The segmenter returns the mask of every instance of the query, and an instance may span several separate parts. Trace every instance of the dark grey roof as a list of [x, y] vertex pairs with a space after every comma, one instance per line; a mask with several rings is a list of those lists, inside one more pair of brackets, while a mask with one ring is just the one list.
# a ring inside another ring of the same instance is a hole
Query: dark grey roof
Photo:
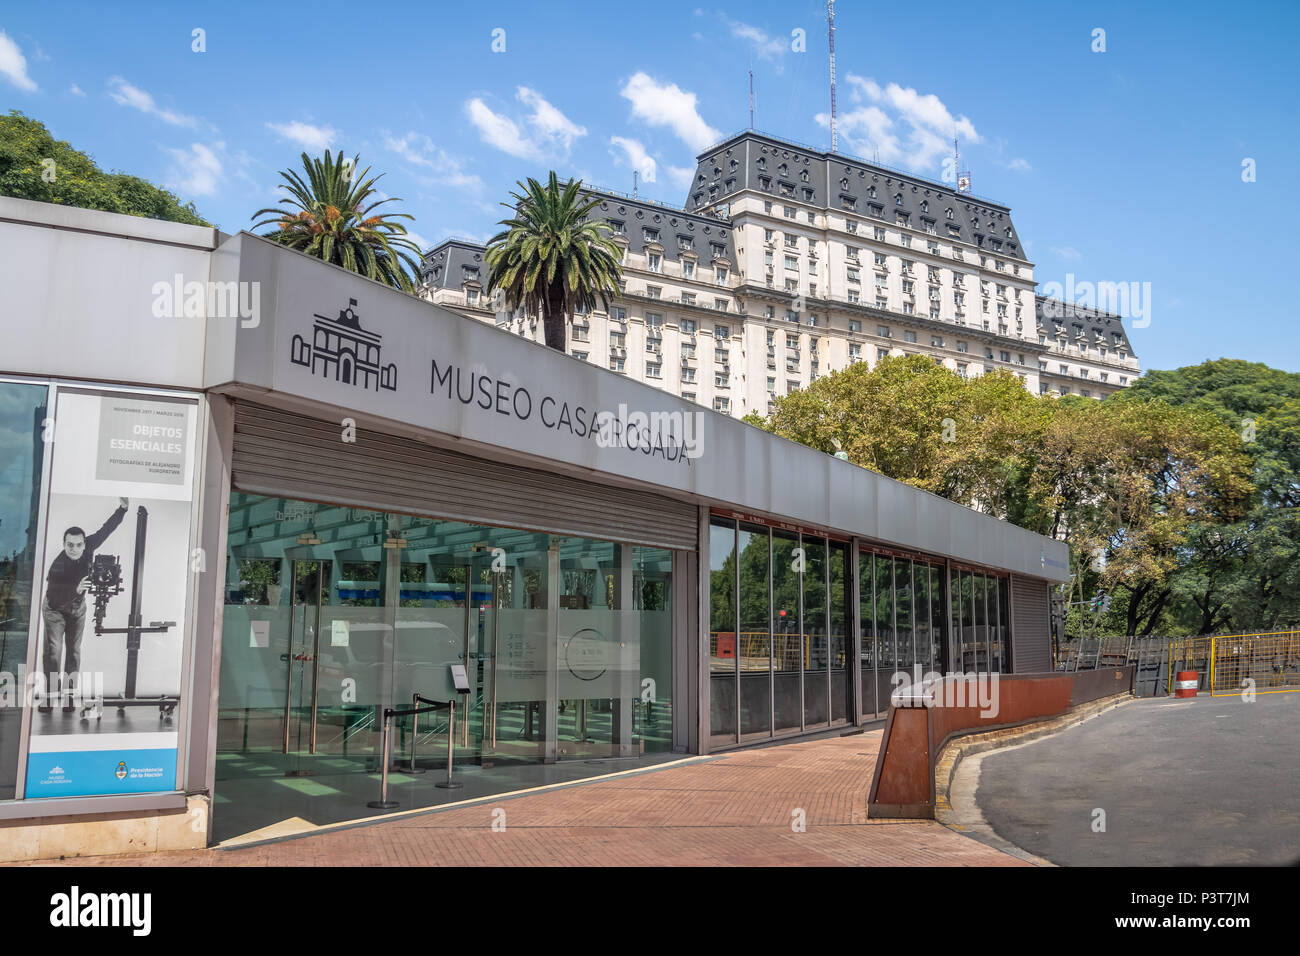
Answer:
[[1135, 357], [1120, 316], [1095, 309], [1087, 308], [1061, 300], [1035, 295], [1035, 309], [1038, 331], [1054, 338], [1059, 331], [1064, 331], [1069, 342], [1077, 345], [1081, 339], [1090, 344], [1104, 344], [1107, 348], [1124, 349]]
[[977, 246], [990, 254], [1028, 262], [1007, 206], [965, 193], [958, 194], [952, 187], [838, 153], [821, 152], [747, 130], [702, 153], [684, 208], [702, 210], [745, 188], [772, 195], [774, 204], [785, 198], [827, 209], [852, 212], [866, 220], [876, 218], [893, 225], [897, 213], [904, 213], [910, 226], [924, 231], [927, 219], [934, 225], [938, 239], [957, 239]]
[[608, 221], [616, 231], [627, 238], [630, 253], [644, 254], [647, 245], [657, 240], [665, 259], [679, 259], [683, 252], [694, 252], [702, 268], [708, 268], [713, 257], [719, 253], [729, 261], [733, 267], [737, 264], [733, 231], [729, 222], [716, 216], [690, 212], [610, 191], [592, 189], [590, 195], [601, 200], [598, 210], [600, 216]]
[[[713, 259], [719, 253], [730, 262], [731, 269], [737, 266], [733, 229], [726, 220], [713, 215], [690, 213], [649, 200], [600, 189], [584, 189], [583, 194], [599, 199], [598, 216], [610, 223], [615, 232], [627, 239], [629, 251], [635, 254], [644, 254], [647, 246], [657, 240], [665, 260], [679, 260], [683, 253], [693, 252], [702, 270], [709, 270]], [[485, 246], [459, 239], [449, 239], [435, 246], [424, 258], [421, 268], [422, 277], [434, 288], [460, 288], [475, 268], [480, 282], [486, 287], [487, 267], [484, 261]]]
[[421, 278], [434, 288], [460, 288], [468, 281], [477, 281], [486, 289], [488, 272], [484, 258], [485, 246], [461, 239], [448, 239], [433, 247], [421, 262]]

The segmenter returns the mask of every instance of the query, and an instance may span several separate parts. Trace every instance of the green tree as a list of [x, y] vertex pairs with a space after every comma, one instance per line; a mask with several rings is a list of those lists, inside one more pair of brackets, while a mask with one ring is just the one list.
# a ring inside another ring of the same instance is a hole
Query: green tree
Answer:
[[349, 162], [340, 153], [335, 159], [327, 149], [323, 160], [300, 154], [306, 179], [293, 170], [281, 171], [288, 196], [279, 202], [287, 208], [262, 208], [253, 215], [267, 217], [255, 223], [253, 228], [272, 227], [262, 236], [408, 293], [414, 293], [422, 249], [406, 237], [407, 228], [394, 220], [415, 218], [406, 213], [374, 212], [382, 204], [402, 201], [393, 197], [378, 199], [374, 185], [383, 175], [367, 179], [371, 167], [359, 172], [359, 155]]
[[88, 155], [71, 147], [68, 142], [56, 140], [44, 125], [15, 109], [0, 119], [0, 195], [202, 226], [211, 226], [195, 210], [193, 203], [182, 204], [176, 196], [135, 176], [103, 172]]
[[587, 220], [600, 202], [599, 198], [580, 198], [581, 181], [570, 180], [562, 186], [553, 170], [545, 187], [533, 178], [517, 184], [523, 192], [511, 194], [516, 204], [502, 203], [516, 214], [498, 224], [507, 227], [490, 240], [485, 257], [490, 270], [487, 292], [490, 296], [500, 289], [507, 309], [524, 308], [529, 314], [541, 314], [547, 346], [563, 352], [566, 346], [566, 326], [576, 311], [593, 309], [598, 298], [607, 311], [610, 297], [618, 292], [621, 279], [621, 251], [611, 238], [608, 224]]
[[1235, 359], [1221, 359], [1183, 368], [1151, 372], [1111, 400], [1142, 403], [1157, 399], [1217, 416], [1226, 428], [1237, 434], [1242, 452], [1250, 459], [1251, 478], [1256, 490], [1248, 510], [1238, 521], [1197, 523], [1189, 531], [1189, 546], [1184, 565], [1174, 585], [1179, 597], [1178, 617], [1189, 632], [1285, 628], [1300, 624], [1300, 427], [1300, 375]]
[[[1247, 511], [1253, 496], [1250, 461], [1236, 432], [1216, 410], [1189, 401], [1175, 404], [1150, 396], [1144, 400], [1098, 401], [1069, 396], [1062, 399], [1030, 396], [1016, 376], [995, 372], [968, 381], [923, 356], [886, 358], [872, 368], [858, 362], [778, 401], [770, 419], [748, 421], [828, 453], [840, 448], [857, 464], [1066, 542], [1070, 546], [1073, 577], [1069, 600], [1081, 601], [1102, 588], [1116, 595], [1108, 620], [1133, 635], [1169, 625], [1176, 612], [1189, 622], [1196, 607], [1209, 622], [1222, 621], [1233, 592], [1217, 568], [1194, 599], [1188, 590], [1193, 574], [1221, 549], [1225, 561], [1244, 550], [1233, 529]], [[1263, 418], [1259, 426], [1281, 447], [1289, 445], [1282, 424]], [[1272, 550], [1272, 580], [1281, 580], [1277, 549]]]

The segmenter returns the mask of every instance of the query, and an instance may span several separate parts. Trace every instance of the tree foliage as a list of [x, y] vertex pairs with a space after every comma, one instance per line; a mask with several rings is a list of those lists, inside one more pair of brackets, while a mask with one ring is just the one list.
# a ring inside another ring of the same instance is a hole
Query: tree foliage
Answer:
[[88, 155], [55, 138], [43, 124], [16, 110], [11, 110], [8, 116], [0, 117], [0, 195], [83, 208], [203, 226], [211, 225], [197, 213], [192, 202], [184, 204], [173, 194], [138, 177], [122, 173], [104, 173]]
[[601, 200], [580, 198], [581, 181], [571, 180], [561, 185], [553, 170], [545, 186], [531, 178], [517, 184], [522, 192], [512, 193], [515, 204], [501, 203], [514, 211], [514, 216], [498, 223], [506, 228], [490, 240], [485, 257], [490, 270], [487, 292], [490, 296], [500, 289], [507, 309], [521, 308], [542, 318], [547, 346], [564, 352], [566, 324], [577, 310], [594, 309], [598, 298], [606, 310], [611, 296], [619, 292], [621, 277], [621, 251], [610, 237], [608, 224], [587, 220]]
[[[1192, 632], [1300, 623], [1296, 505], [1300, 495], [1300, 376], [1232, 360], [1155, 374], [1104, 401], [1032, 396], [1012, 373], [994, 372], [968, 381], [925, 356], [887, 357], [872, 368], [858, 362], [778, 401], [770, 418], [750, 422], [828, 453], [839, 450], [864, 467], [1070, 544], [1072, 563], [1071, 601], [1082, 601], [1101, 589], [1115, 596], [1105, 627], [1129, 634]], [[1254, 432], [1241, 430], [1249, 416]]]
[[287, 197], [279, 201], [285, 209], [263, 208], [253, 215], [267, 217], [255, 223], [253, 228], [272, 227], [262, 236], [403, 291], [413, 293], [422, 249], [406, 236], [406, 227], [394, 220], [415, 218], [407, 213], [375, 212], [384, 203], [402, 201], [393, 197], [378, 199], [374, 185], [382, 176], [368, 178], [370, 167], [359, 171], [359, 155], [347, 162], [340, 152], [336, 159], [327, 149], [323, 160], [300, 154], [305, 178], [292, 170], [281, 171]]

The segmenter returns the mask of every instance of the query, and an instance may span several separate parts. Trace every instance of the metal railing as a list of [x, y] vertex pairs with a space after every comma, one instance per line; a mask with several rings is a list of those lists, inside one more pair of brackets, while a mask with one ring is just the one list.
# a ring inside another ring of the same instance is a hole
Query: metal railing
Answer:
[[1210, 675], [1209, 688], [1212, 696], [1228, 696], [1248, 692], [1259, 693], [1300, 692], [1300, 630], [1218, 636], [1210, 638]]

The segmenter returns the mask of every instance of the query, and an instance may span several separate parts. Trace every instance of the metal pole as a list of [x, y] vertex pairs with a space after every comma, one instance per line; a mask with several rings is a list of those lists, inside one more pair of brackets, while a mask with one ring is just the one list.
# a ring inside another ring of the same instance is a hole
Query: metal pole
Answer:
[[438, 788], [445, 789], [458, 789], [462, 787], [461, 783], [452, 781], [455, 739], [454, 720], [455, 707], [453, 698], [449, 703], [448, 748], [447, 771], [447, 780], [434, 785]]
[[385, 712], [382, 736], [381, 789], [380, 800], [368, 802], [367, 807], [378, 809], [392, 809], [398, 806], [398, 802], [388, 800], [388, 784], [390, 748], [390, 730], [391, 718], [389, 714]]
[[[412, 717], [411, 740], [409, 766], [404, 772], [410, 774], [423, 774], [425, 770], [416, 766], [416, 749], [418, 737], [418, 713], [414, 713]], [[419, 705], [419, 695], [416, 691], [412, 696], [412, 708], [418, 711]]]

